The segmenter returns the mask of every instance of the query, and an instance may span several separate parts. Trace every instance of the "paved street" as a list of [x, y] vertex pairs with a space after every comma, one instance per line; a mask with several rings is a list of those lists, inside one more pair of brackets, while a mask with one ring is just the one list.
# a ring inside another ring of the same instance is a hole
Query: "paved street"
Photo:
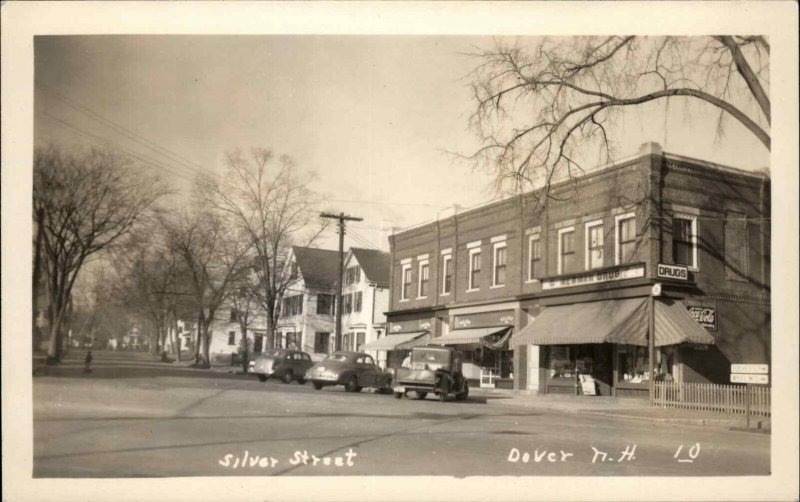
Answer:
[[644, 475], [768, 475], [770, 435], [714, 427], [682, 426], [546, 410], [505, 404], [503, 395], [475, 395], [466, 402], [441, 403], [431, 397], [420, 401], [370, 393], [350, 394], [338, 387], [315, 391], [310, 385], [262, 383], [251, 377], [151, 362], [142, 354], [96, 352], [92, 374], [82, 373], [82, 352], [75, 351], [64, 366], [43, 372], [34, 378], [34, 477], [127, 477], [249, 475]]

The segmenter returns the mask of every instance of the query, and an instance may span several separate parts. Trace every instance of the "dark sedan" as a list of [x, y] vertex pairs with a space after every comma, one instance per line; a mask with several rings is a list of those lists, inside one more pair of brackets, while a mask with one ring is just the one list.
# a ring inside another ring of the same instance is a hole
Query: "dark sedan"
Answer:
[[359, 392], [365, 387], [377, 388], [383, 391], [390, 390], [392, 377], [377, 366], [370, 355], [364, 353], [347, 351], [340, 351], [332, 354], [308, 370], [305, 375], [305, 380], [311, 381], [315, 389], [319, 390], [325, 386], [344, 385], [347, 392]]
[[258, 376], [259, 380], [264, 381], [271, 377], [279, 378], [285, 383], [289, 383], [293, 380], [297, 380], [301, 384], [305, 383], [303, 376], [313, 363], [309, 354], [301, 351], [291, 350], [274, 350], [264, 352], [258, 355], [250, 364], [249, 372]]

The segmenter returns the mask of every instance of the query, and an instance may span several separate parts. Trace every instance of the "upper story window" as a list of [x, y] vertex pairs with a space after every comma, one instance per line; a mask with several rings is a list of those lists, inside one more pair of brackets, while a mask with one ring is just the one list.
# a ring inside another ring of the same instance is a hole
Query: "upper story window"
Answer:
[[290, 278], [295, 280], [298, 276], [298, 267], [297, 262], [293, 261], [290, 265]]
[[503, 286], [506, 282], [506, 269], [507, 265], [506, 254], [507, 249], [505, 242], [500, 242], [493, 245], [493, 278], [492, 285], [495, 287]]
[[585, 265], [586, 269], [602, 268], [604, 265], [604, 230], [602, 221], [588, 223], [586, 226], [586, 261]]
[[302, 314], [303, 298], [303, 294], [283, 298], [282, 312], [282, 316], [289, 317]]
[[481, 252], [480, 248], [472, 248], [469, 253], [469, 279], [468, 290], [477, 290], [480, 286], [479, 281], [481, 269]]
[[629, 213], [624, 215], [620, 215], [615, 218], [616, 233], [616, 241], [615, 264], [617, 265], [631, 262], [634, 258], [636, 245], [636, 219], [634, 213]]
[[419, 267], [418, 272], [419, 276], [418, 285], [418, 298], [426, 298], [428, 293], [429, 276], [430, 272], [429, 263], [426, 259], [425, 261], [419, 261]]
[[575, 233], [574, 227], [570, 227], [559, 230], [558, 235], [558, 244], [559, 248], [558, 261], [558, 273], [563, 274], [576, 271]]
[[684, 265], [690, 268], [695, 268], [698, 266], [697, 257], [697, 217], [692, 215], [677, 214], [673, 216], [672, 225], [672, 247], [673, 263], [680, 265]]
[[343, 294], [342, 297], [342, 302], [343, 306], [342, 313], [346, 315], [351, 313], [353, 309], [353, 298], [352, 294]]
[[411, 264], [403, 264], [401, 272], [401, 290], [400, 301], [407, 301], [410, 297], [410, 290], [412, 281], [411, 278]]
[[736, 280], [746, 280], [749, 275], [748, 264], [748, 254], [747, 223], [746, 216], [743, 212], [730, 211], [726, 211], [724, 225], [724, 252], [725, 274], [727, 279]]
[[542, 262], [542, 254], [541, 239], [539, 234], [534, 234], [529, 237], [528, 246], [528, 280], [530, 281], [542, 276], [543, 269]]
[[228, 334], [228, 345], [235, 345], [236, 332], [234, 331], [230, 331]]
[[238, 322], [240, 318], [240, 312], [236, 309], [231, 309], [230, 312], [230, 322]]
[[442, 257], [442, 295], [449, 295], [452, 289], [452, 255], [447, 254]]
[[361, 312], [362, 308], [362, 299], [363, 293], [360, 291], [356, 291], [358, 292], [353, 293], [352, 308], [352, 312], [356, 313]]
[[347, 286], [360, 282], [361, 277], [361, 268], [357, 265], [348, 267], [345, 271], [345, 278], [344, 285]]
[[317, 309], [316, 313], [322, 315], [334, 315], [335, 296], [328, 294], [317, 294]]

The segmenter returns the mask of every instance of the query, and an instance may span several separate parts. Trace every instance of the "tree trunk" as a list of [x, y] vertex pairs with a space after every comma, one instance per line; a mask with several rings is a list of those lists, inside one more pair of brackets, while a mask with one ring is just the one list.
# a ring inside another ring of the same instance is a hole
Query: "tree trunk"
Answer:
[[37, 323], [39, 310], [38, 305], [41, 277], [41, 252], [43, 231], [44, 211], [43, 207], [37, 210], [37, 232], [36, 236], [33, 275], [32, 302], [32, 337], [33, 349], [35, 352], [40, 350], [41, 335], [41, 331]]

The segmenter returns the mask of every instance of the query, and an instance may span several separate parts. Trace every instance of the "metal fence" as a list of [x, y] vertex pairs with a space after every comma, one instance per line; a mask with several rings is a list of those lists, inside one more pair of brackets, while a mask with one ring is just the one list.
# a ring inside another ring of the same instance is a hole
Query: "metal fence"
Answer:
[[770, 417], [770, 388], [764, 386], [724, 385], [705, 383], [667, 382], [655, 382], [654, 394], [652, 398], [652, 405], [657, 406], [744, 415], [748, 413], [753, 416]]

